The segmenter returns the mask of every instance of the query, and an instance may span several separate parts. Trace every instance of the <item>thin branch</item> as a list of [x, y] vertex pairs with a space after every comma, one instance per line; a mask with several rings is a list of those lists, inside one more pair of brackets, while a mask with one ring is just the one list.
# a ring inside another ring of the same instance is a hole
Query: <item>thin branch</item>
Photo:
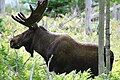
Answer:
[[6, 64], [9, 69], [21, 80], [23, 80], [23, 79], [19, 74], [18, 72], [15, 72], [13, 68], [3, 59], [2, 58], [2, 62]]
[[45, 61], [44, 63], [40, 64], [40, 66], [46, 65]]
[[48, 66], [47, 73], [50, 80], [53, 80], [53, 76], [50, 74], [49, 69], [50, 65], [49, 67], [51, 61], [53, 57], [53, 53], [49, 59], [48, 64]]
[[35, 62], [32, 68], [32, 70], [30, 76], [30, 80], [32, 80], [34, 71], [35, 66]]
[[49, 80], [53, 80], [54, 77], [51, 73], [50, 75], [49, 69], [47, 69], [47, 73]]
[[18, 72], [18, 54], [16, 50], [15, 49], [16, 57], [16, 72]]
[[14, 35], [17, 30], [14, 30], [12, 34], [12, 37], [14, 37]]
[[120, 57], [119, 59], [116, 59], [115, 62], [116, 62], [120, 61]]
[[46, 80], [53, 80], [53, 78], [52, 78], [48, 68], [47, 69], [44, 65], [43, 68], [45, 72], [47, 75], [47, 76]]
[[25, 61], [25, 62], [21, 68], [19, 69], [23, 69], [27, 62], [30, 60], [31, 56]]
[[34, 67], [35, 69], [36, 61], [41, 57], [37, 56], [39, 57], [35, 58], [34, 64], [32, 68], [32, 70], [30, 76], [30, 80], [32, 80], [34, 72]]

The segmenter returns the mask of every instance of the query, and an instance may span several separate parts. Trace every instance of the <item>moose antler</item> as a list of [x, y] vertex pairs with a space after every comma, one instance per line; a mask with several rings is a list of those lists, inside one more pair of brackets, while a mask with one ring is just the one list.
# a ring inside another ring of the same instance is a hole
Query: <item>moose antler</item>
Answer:
[[39, 22], [42, 18], [44, 16], [42, 16], [47, 6], [48, 2], [48, 0], [43, 0], [42, 2], [38, 1], [38, 5], [36, 9], [34, 10], [30, 4], [30, 7], [31, 11], [32, 11], [30, 16], [27, 18], [25, 17], [23, 13], [19, 12], [21, 13], [18, 13], [18, 16], [13, 16], [12, 14], [12, 17], [13, 19], [21, 24], [22, 24], [30, 28], [31, 28], [34, 23]]

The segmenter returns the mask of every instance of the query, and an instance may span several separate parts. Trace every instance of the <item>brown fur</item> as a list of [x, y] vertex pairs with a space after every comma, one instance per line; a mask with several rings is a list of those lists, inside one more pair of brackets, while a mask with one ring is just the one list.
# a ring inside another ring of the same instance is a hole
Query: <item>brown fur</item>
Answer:
[[[90, 44], [86, 44], [80, 43], [76, 41], [69, 36], [68, 35], [56, 34], [49, 32], [42, 27], [37, 27], [36, 29], [32, 30], [30, 30], [30, 29], [19, 35], [13, 38], [10, 43], [12, 49], [13, 48], [18, 49], [23, 46], [24, 46], [27, 51], [30, 52], [31, 56], [33, 56], [33, 51], [35, 50], [37, 52], [45, 59], [47, 65], [50, 57], [53, 55], [53, 57], [50, 63], [49, 70], [58, 73], [64, 73], [64, 72], [68, 73], [72, 71], [72, 70], [76, 70], [77, 72], [81, 70], [82, 72], [90, 68], [92, 72], [94, 75], [98, 75], [98, 46], [96, 45]], [[110, 53], [111, 69], [112, 69], [113, 60], [114, 60], [113, 52], [111, 50]]]

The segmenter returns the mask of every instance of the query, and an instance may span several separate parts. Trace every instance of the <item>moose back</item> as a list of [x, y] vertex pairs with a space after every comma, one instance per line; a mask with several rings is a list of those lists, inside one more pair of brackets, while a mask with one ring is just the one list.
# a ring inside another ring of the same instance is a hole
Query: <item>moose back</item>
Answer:
[[[17, 16], [13, 16], [12, 14], [12, 18], [16, 21], [28, 27], [29, 29], [24, 32], [23, 33], [16, 36], [11, 39], [10, 44], [11, 48], [19, 49], [20, 48], [23, 46], [25, 47], [26, 51], [30, 53], [33, 58], [33, 56], [34, 50], [40, 54], [44, 59], [45, 60], [47, 65], [49, 65], [49, 70], [49, 71], [53, 71], [60, 74], [65, 72], [68, 73], [72, 71], [72, 70], [76, 70], [77, 72], [81, 70], [82, 72], [90, 68], [92, 72], [94, 75], [98, 75], [98, 46], [96, 45], [90, 44], [86, 44], [80, 43], [76, 41], [68, 35], [62, 34], [51, 33], [41, 26], [38, 27], [37, 22], [38, 22], [42, 19], [42, 15], [44, 12], [46, 8], [48, 1], [49, 0], [43, 0], [43, 2], [38, 1], [38, 5], [36, 9], [34, 10], [31, 5], [30, 7], [32, 11], [30, 17], [26, 18], [21, 12], [17, 14], [19, 15]], [[112, 69], [113, 60], [114, 60], [113, 52], [111, 50], [110, 53], [110, 69]], [[104, 59], [105, 64], [106, 66], [106, 62]], [[105, 48], [104, 51], [105, 53]], [[49, 64], [48, 63], [49, 61]]]

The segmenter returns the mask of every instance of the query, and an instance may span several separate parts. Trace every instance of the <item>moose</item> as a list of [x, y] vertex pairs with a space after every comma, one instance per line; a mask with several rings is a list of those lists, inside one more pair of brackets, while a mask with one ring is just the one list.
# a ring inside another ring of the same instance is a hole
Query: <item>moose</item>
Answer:
[[[42, 18], [48, 4], [48, 0], [43, 0], [42, 2], [38, 1], [38, 5], [36, 9], [35, 8], [34, 10], [30, 4], [30, 8], [32, 12], [28, 18], [26, 18], [22, 12], [18, 13], [18, 16], [12, 16], [13, 19], [21, 24], [22, 24], [28, 27], [29, 29], [22, 33], [12, 38], [10, 42], [10, 47], [16, 49], [20, 49], [23, 45], [28, 53], [29, 52], [31, 55], [32, 58], [33, 56], [34, 51], [38, 52], [44, 59], [48, 67], [50, 72], [53, 71], [57, 74], [65, 73], [67, 74], [71, 72], [72, 70], [76, 70], [76, 72], [82, 71], [80, 72], [82, 72], [90, 68], [93, 75], [97, 76], [98, 74], [98, 45], [91, 44], [87, 44], [81, 43], [75, 40], [68, 35], [66, 34], [59, 34], [50, 32], [47, 30], [42, 26], [38, 26], [38, 24], [37, 24]], [[110, 71], [112, 68], [112, 66], [114, 58], [113, 52], [110, 49]], [[104, 59], [104, 63], [106, 66], [106, 62]], [[105, 48], [104, 51], [105, 53]], [[104, 55], [105, 57], [105, 54]]]

